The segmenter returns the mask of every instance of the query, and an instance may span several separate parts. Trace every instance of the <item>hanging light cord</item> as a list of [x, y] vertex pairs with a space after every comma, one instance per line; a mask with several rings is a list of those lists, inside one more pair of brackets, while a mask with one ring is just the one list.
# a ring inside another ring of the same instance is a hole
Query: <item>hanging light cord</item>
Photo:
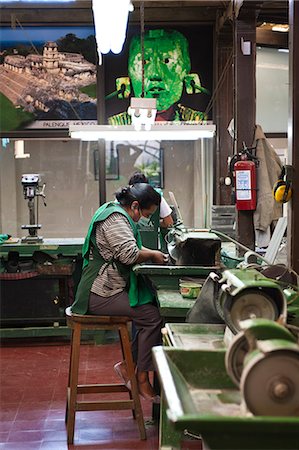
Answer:
[[228, 57], [228, 58], [220, 76], [217, 83], [211, 98], [208, 104], [204, 113], [205, 115], [209, 115], [208, 114], [212, 108], [215, 102], [221, 87], [230, 68], [232, 64], [233, 60], [233, 50]]
[[141, 52], [141, 66], [142, 74], [141, 72], [142, 78], [142, 88], [141, 97], [144, 98], [144, 2], [142, 1], [140, 5], [140, 32]]
[[40, 54], [34, 44], [30, 37], [30, 36], [26, 31], [17, 17], [14, 17], [15, 23], [19, 26], [26, 37], [30, 43], [34, 51], [37, 55], [41, 55]]

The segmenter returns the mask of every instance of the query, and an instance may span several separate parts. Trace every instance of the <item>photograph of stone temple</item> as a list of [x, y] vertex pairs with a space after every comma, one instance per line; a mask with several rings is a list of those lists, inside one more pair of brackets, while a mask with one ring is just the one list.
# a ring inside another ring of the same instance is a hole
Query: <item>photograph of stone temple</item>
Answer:
[[28, 120], [30, 128], [30, 122], [50, 120], [60, 121], [71, 120], [96, 120], [96, 95], [95, 91], [96, 79], [96, 65], [86, 60], [81, 53], [59, 52], [56, 41], [48, 41], [43, 45], [42, 54], [30, 53], [25, 56], [21, 55], [15, 50], [10, 54], [5, 55], [0, 66], [0, 87], [1, 101], [5, 97], [16, 108], [20, 109], [25, 113], [33, 114], [32, 120]]

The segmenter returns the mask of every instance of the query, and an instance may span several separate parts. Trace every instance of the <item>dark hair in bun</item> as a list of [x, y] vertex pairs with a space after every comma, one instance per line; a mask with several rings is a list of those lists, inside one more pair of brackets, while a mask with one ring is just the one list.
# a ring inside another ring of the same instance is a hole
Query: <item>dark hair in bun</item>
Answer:
[[134, 201], [138, 201], [139, 205], [141, 209], [147, 209], [154, 205], [159, 206], [161, 201], [161, 196], [153, 187], [146, 183], [137, 183], [137, 184], [121, 188], [116, 191], [115, 195], [118, 202], [123, 206], [130, 206]]
[[141, 172], [135, 171], [137, 172], [134, 172], [128, 182], [129, 184], [130, 185], [140, 183], [148, 183], [148, 178]]

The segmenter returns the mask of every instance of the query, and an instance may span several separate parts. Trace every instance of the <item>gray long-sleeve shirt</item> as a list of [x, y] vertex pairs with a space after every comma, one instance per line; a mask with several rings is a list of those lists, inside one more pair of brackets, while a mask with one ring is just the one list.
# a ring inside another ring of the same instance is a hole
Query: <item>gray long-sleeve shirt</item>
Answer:
[[[106, 262], [112, 259], [117, 260], [126, 265], [131, 265], [135, 263], [139, 254], [139, 250], [131, 227], [126, 217], [118, 213], [112, 213], [105, 221], [97, 223], [96, 230], [96, 243], [100, 253]], [[122, 276], [118, 272], [116, 266], [113, 265], [103, 264], [99, 271], [98, 275], [91, 288], [91, 292], [104, 297], [109, 297], [118, 293], [124, 290], [126, 282]]]

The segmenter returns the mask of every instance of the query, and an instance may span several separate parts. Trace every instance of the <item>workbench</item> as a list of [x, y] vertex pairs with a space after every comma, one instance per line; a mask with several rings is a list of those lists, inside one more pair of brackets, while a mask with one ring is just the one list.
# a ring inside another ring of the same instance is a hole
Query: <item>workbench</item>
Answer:
[[196, 300], [183, 298], [179, 292], [174, 290], [170, 290], [158, 289], [157, 292], [158, 300], [160, 305], [159, 308], [161, 316], [167, 321], [180, 322], [184, 322], [188, 311], [194, 304]]
[[[200, 324], [178, 323], [166, 323], [163, 332], [163, 345], [167, 347], [179, 349], [186, 351], [200, 349], [220, 351], [220, 358], [223, 359], [223, 368], [224, 366], [224, 360], [225, 348], [223, 340], [225, 326], [218, 324]], [[179, 449], [181, 446], [181, 442], [188, 439], [182, 432], [175, 429], [170, 423], [166, 413], [167, 406], [165, 400], [165, 396], [162, 390], [161, 395], [160, 413], [159, 430], [159, 449]]]
[[267, 450], [293, 450], [299, 447], [299, 416], [255, 416], [244, 409], [240, 391], [236, 387], [226, 372], [224, 360], [226, 350], [223, 338], [224, 325], [190, 324], [167, 324], [164, 336], [166, 336], [166, 347], [154, 347], [153, 351], [154, 359], [162, 386], [162, 395], [160, 429], [160, 449], [180, 449], [184, 435], [203, 440], [205, 447], [214, 450]]
[[[196, 300], [183, 298], [181, 294], [176, 290], [157, 289], [157, 294], [159, 305], [159, 309], [160, 313], [163, 318], [165, 323], [169, 321], [174, 322], [185, 322], [186, 316], [189, 310], [194, 304]], [[152, 415], [155, 420], [159, 420], [159, 416], [161, 419], [160, 405], [153, 404], [153, 410]], [[154, 387], [159, 393], [160, 389], [160, 386], [155, 372], [154, 377]], [[168, 285], [169, 281], [170, 280], [164, 279], [164, 284]], [[174, 285], [175, 287], [178, 281], [177, 280]]]
[[14, 239], [12, 242], [7, 241], [0, 246], [0, 258], [7, 258], [9, 252], [14, 251], [18, 252], [22, 256], [32, 256], [35, 251], [43, 251], [51, 255], [76, 256], [81, 255], [82, 251], [82, 246], [84, 242], [84, 238], [45, 238], [42, 242], [34, 243], [22, 243], [20, 238], [16, 243]]
[[149, 277], [157, 289], [166, 290], [178, 291], [180, 278], [191, 278], [201, 283], [205, 281], [210, 272], [218, 272], [220, 268], [219, 266], [192, 266], [168, 265], [146, 264], [138, 264], [133, 267], [133, 271], [137, 274], [145, 275]]
[[[64, 311], [66, 306], [72, 303], [75, 288], [80, 278], [82, 263], [82, 253], [83, 238], [75, 239], [45, 239], [40, 243], [30, 244], [18, 242], [5, 243], [0, 246], [0, 266], [1, 312], [1, 337], [46, 336], [61, 335], [68, 334], [68, 330], [65, 326]], [[179, 278], [185, 275], [199, 275], [199, 267], [177, 267], [149, 266], [139, 266], [139, 270], [149, 272], [154, 278], [155, 283], [159, 286], [158, 293], [161, 314], [167, 321], [180, 322], [184, 321], [188, 311], [196, 301], [183, 298], [178, 291]], [[21, 261], [30, 261], [37, 250], [53, 257], [65, 257], [74, 259], [74, 270], [72, 274], [52, 273], [42, 274], [35, 271], [22, 273], [10, 274], [3, 272], [10, 253], [17, 252]], [[200, 268], [200, 275], [202, 279], [208, 272], [208, 268]], [[169, 277], [164, 274], [171, 272]]]
[[[17, 242], [6, 242], [0, 246], [0, 283], [1, 305], [1, 337], [10, 337], [68, 335], [69, 331], [65, 325], [65, 318], [64, 313], [66, 306], [72, 303], [75, 289], [81, 275], [83, 238], [68, 238], [58, 239], [45, 239], [41, 242], [35, 243], [22, 243], [20, 238]], [[15, 269], [8, 268], [8, 262], [13, 257], [15, 261]], [[43, 259], [50, 260], [43, 263]]]

